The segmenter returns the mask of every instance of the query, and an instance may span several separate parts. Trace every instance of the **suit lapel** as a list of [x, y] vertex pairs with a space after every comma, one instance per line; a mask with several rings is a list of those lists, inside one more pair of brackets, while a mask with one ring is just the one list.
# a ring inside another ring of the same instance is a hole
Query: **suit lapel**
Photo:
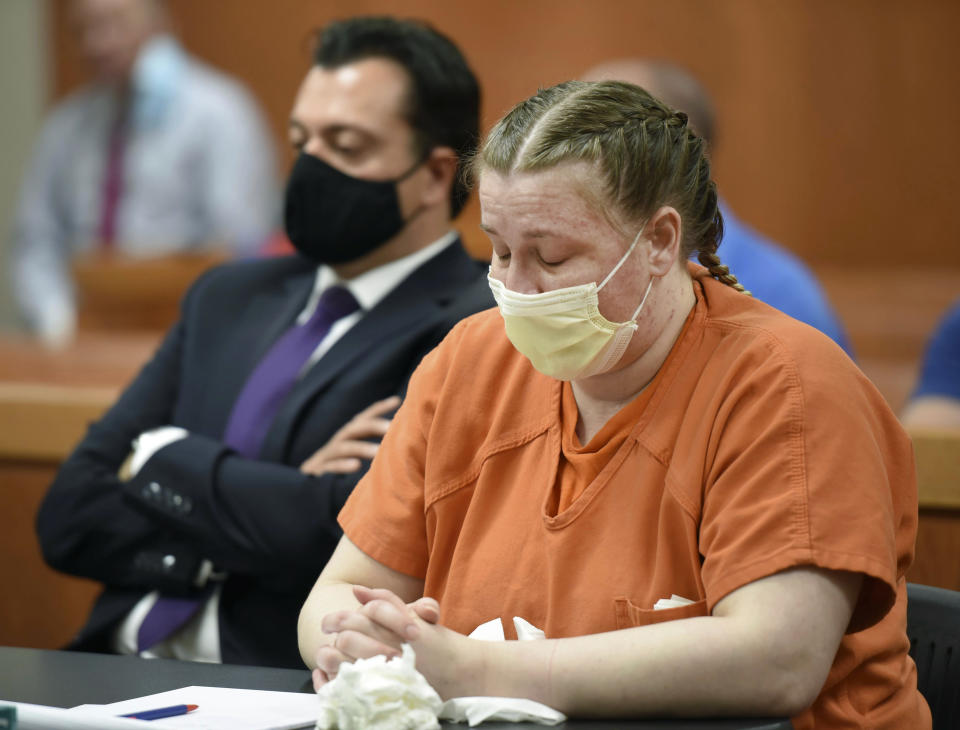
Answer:
[[236, 313], [237, 319], [226, 325], [238, 336], [228, 337], [217, 353], [218, 365], [210, 371], [218, 374], [213, 381], [220, 393], [213, 402], [222, 403], [225, 407], [208, 410], [217, 421], [210, 424], [211, 433], [221, 437], [234, 404], [249, 376], [276, 341], [291, 325], [304, 306], [315, 281], [316, 268], [311, 265], [291, 276], [286, 274], [276, 286], [262, 289], [251, 295], [251, 299], [241, 312]]
[[[280, 409], [261, 449], [262, 458], [282, 459], [298, 415], [315, 393], [324, 389], [346, 369], [380, 345], [385, 337], [391, 338], [420, 324], [432, 321], [452, 299], [477, 277], [477, 264], [466, 254], [458, 240], [418, 268], [396, 287], [340, 339], [331, 348], [297, 384]], [[356, 411], [365, 405], [357, 403]]]

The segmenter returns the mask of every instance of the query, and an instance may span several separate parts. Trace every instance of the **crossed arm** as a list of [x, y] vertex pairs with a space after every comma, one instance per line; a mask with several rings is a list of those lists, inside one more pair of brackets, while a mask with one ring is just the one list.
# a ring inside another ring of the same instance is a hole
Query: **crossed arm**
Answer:
[[[211, 562], [224, 572], [256, 576], [280, 590], [299, 589], [314, 577], [339, 536], [335, 517], [357, 479], [356, 469], [378, 446], [365, 439], [380, 437], [388, 424], [386, 414], [396, 406], [396, 399], [381, 400], [360, 413], [329, 439], [326, 445], [299, 468], [246, 458], [230, 453], [219, 439], [193, 432], [145, 457], [135, 477], [122, 467], [135, 437], [175, 422], [175, 405], [184, 394], [184, 351], [188, 338], [187, 323], [199, 319], [191, 314], [203, 285], [198, 282], [184, 304], [184, 317], [167, 335], [159, 350], [106, 415], [95, 424], [61, 468], [38, 513], [37, 532], [46, 560], [57, 569], [103, 582], [117, 588], [194, 591], [202, 562]], [[168, 487], [171, 494], [153, 499], [152, 483]], [[174, 567], [169, 570], [159, 561], [173, 555]], [[192, 511], [174, 509], [176, 500], [192, 506]]]
[[341, 663], [377, 654], [396, 655], [405, 640], [417, 651], [417, 667], [444, 698], [471, 695], [520, 696], [540, 701], [572, 716], [797, 714], [814, 702], [826, 678], [855, 605], [862, 579], [859, 575], [801, 566], [742, 586], [719, 601], [711, 615], [580, 637], [528, 642], [486, 642], [473, 640], [435, 623], [440, 609], [432, 598], [422, 598], [423, 582], [392, 570], [369, 557], [344, 537], [305, 603], [298, 622], [301, 655], [314, 672], [315, 686], [334, 678]]

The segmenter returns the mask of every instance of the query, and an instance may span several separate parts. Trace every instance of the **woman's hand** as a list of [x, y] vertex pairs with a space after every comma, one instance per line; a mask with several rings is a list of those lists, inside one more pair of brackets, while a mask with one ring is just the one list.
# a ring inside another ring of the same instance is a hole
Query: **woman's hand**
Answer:
[[390, 590], [353, 586], [353, 593], [362, 606], [357, 610], [342, 610], [325, 615], [320, 626], [324, 633], [333, 634], [333, 641], [319, 649], [316, 660], [317, 666], [312, 675], [315, 690], [335, 677], [341, 663], [383, 654], [389, 657], [400, 655], [401, 645], [406, 642], [412, 642], [419, 637], [422, 628], [436, 623], [439, 618], [439, 606], [435, 599], [425, 597], [406, 604]]
[[420, 622], [418, 637], [409, 643], [416, 653], [416, 666], [444, 701], [453, 697], [486, 695], [490, 693], [486, 679], [488, 668], [492, 666], [494, 657], [492, 651], [500, 642], [489, 642], [472, 639], [443, 626]]

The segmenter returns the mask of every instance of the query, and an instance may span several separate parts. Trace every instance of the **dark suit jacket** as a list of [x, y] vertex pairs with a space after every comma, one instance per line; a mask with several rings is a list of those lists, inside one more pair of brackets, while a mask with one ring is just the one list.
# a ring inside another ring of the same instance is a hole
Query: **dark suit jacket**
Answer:
[[[347, 332], [296, 385], [278, 412], [257, 460], [243, 458], [220, 442], [232, 407], [251, 370], [302, 309], [314, 283], [316, 266], [299, 257], [230, 263], [205, 273], [184, 298], [181, 316], [154, 356], [106, 415], [90, 427], [84, 439], [61, 468], [40, 509], [36, 526], [46, 561], [59, 570], [103, 582], [106, 587], [70, 648], [107, 652], [114, 628], [146, 591], [156, 589], [189, 594], [201, 560], [208, 559], [227, 574], [218, 613], [223, 662], [300, 667], [296, 627], [299, 608], [342, 534], [335, 518], [361, 474], [305, 476], [296, 468], [357, 412], [378, 399], [403, 392], [414, 368], [460, 318], [493, 305], [482, 267], [467, 256], [458, 241], [422, 265]], [[183, 426], [191, 435], [158, 451], [128, 483], [115, 476], [136, 435], [162, 425]]]

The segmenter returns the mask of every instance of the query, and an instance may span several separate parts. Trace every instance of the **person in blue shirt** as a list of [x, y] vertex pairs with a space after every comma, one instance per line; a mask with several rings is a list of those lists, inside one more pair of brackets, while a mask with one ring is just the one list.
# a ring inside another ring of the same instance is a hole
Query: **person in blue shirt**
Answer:
[[[811, 270], [796, 256], [736, 218], [727, 203], [721, 200], [720, 207], [724, 222], [724, 232], [720, 251], [724, 262], [740, 281], [754, 296], [789, 315], [814, 327], [826, 334], [852, 356], [852, 349], [843, 325], [831, 306], [820, 284]], [[640, 59], [621, 59], [604, 62], [588, 70], [580, 77], [588, 81], [617, 80], [637, 84], [676, 109], [687, 113], [690, 125], [713, 147], [715, 136], [715, 118], [710, 97], [697, 80], [685, 70], [669, 62]]]
[[944, 316], [928, 343], [919, 380], [901, 419], [908, 426], [919, 426], [960, 428], [960, 300], [957, 300]]

